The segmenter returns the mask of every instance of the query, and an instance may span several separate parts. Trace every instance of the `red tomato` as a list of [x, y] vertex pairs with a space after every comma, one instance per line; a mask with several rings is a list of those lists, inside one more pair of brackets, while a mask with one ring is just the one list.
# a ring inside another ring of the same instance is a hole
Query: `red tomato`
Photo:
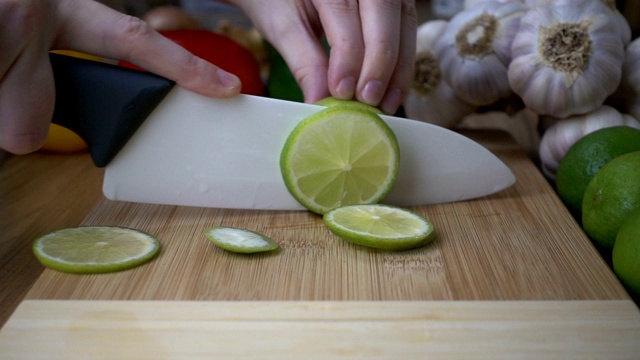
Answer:
[[[207, 30], [195, 29], [179, 29], [177, 30], [168, 30], [160, 31], [160, 33], [183, 47], [195, 55], [239, 77], [242, 83], [242, 93], [261, 96], [264, 95], [264, 85], [260, 73], [260, 68], [257, 60], [250, 51], [228, 37]], [[122, 61], [120, 65], [131, 68], [140, 69], [140, 68], [130, 63]]]

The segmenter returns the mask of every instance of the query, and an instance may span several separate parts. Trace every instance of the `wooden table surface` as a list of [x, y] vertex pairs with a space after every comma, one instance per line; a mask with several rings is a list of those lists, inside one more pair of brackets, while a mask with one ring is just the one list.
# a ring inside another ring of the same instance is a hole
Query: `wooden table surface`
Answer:
[[[102, 170], [94, 168], [86, 155], [34, 154], [7, 159], [0, 167], [0, 229], [5, 236], [0, 249], [0, 302], [3, 324], [20, 303], [18, 309], [0, 332], [0, 353], [18, 358], [27, 351], [36, 358], [72, 341], [103, 352], [136, 341], [149, 344], [181, 338], [185, 345], [166, 349], [171, 358], [197, 354], [251, 356], [256, 346], [241, 334], [264, 338], [265, 357], [276, 358], [306, 356], [323, 348], [327, 357], [339, 358], [369, 352], [377, 357], [418, 354], [428, 350], [445, 358], [457, 358], [472, 353], [488, 359], [519, 353], [524, 358], [551, 355], [556, 358], [594, 357], [633, 358], [640, 353], [640, 311], [529, 158], [512, 140], [500, 133], [477, 131], [466, 134], [486, 146], [512, 168], [518, 180], [512, 188], [484, 198], [464, 202], [416, 207], [412, 209], [432, 220], [439, 231], [437, 241], [421, 249], [397, 253], [375, 251], [349, 244], [331, 236], [316, 215], [304, 212], [276, 212], [194, 208], [113, 202], [103, 198], [100, 191]], [[163, 243], [163, 253], [152, 262], [129, 272], [84, 277], [43, 270], [29, 249], [34, 238], [53, 229], [78, 225], [103, 224], [135, 227], [157, 235]], [[210, 245], [201, 237], [201, 229], [214, 223], [260, 230], [281, 241], [282, 250], [278, 254], [250, 257], [227, 253]], [[418, 337], [388, 337], [384, 331], [389, 326], [401, 331], [420, 332]], [[342, 341], [312, 345], [308, 342], [327, 337], [325, 331], [333, 331]], [[295, 351], [283, 357], [281, 337], [295, 342]], [[195, 342], [200, 337], [227, 337], [229, 341], [215, 344]], [[87, 354], [66, 352], [59, 358], [81, 358]], [[136, 358], [137, 349], [126, 353]], [[45, 345], [34, 349], [34, 341]], [[203, 324], [194, 320], [204, 316]]]

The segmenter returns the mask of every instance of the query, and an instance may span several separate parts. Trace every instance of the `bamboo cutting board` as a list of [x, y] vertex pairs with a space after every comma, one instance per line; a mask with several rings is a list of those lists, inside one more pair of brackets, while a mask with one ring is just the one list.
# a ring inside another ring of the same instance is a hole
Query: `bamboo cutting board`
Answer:
[[637, 311], [632, 303], [623, 301], [519, 301], [503, 302], [455, 301], [433, 302], [299, 302], [117, 301], [53, 301], [29, 300], [21, 304], [16, 314], [0, 332], [0, 352], [4, 360], [43, 359], [80, 360], [93, 359], [347, 359], [356, 358], [379, 359], [608, 359], [637, 359], [640, 352], [640, 321], [629, 314]]
[[[101, 201], [83, 221], [84, 225], [131, 226], [159, 237], [164, 249], [152, 262], [126, 272], [97, 275], [74, 275], [45, 270], [0, 333], [0, 358], [68, 359], [263, 358], [310, 358], [335, 359], [357, 357], [385, 359], [442, 358], [447, 359], [476, 358], [637, 359], [640, 352], [640, 312], [552, 189], [526, 155], [504, 134], [474, 132], [473, 138], [489, 148], [515, 172], [517, 183], [503, 192], [476, 200], [411, 208], [436, 224], [437, 240], [424, 248], [401, 252], [378, 251], [350, 244], [330, 234], [319, 216], [306, 212], [251, 211], [195, 208]], [[261, 232], [281, 242], [281, 251], [272, 254], [240, 255], [218, 249], [206, 240], [201, 231], [212, 225], [234, 226]]]
[[[318, 215], [303, 211], [284, 212], [217, 209], [127, 203], [104, 200], [84, 219], [83, 225], [112, 225], [136, 228], [157, 236], [163, 244], [162, 254], [152, 262], [136, 269], [115, 274], [84, 276], [45, 271], [26, 297], [33, 299], [172, 300], [541, 300], [612, 299], [628, 298], [625, 291], [529, 158], [505, 134], [488, 133], [479, 140], [495, 153], [512, 169], [517, 179], [514, 186], [502, 192], [476, 200], [418, 207], [411, 209], [433, 221], [437, 232], [436, 240], [424, 248], [401, 252], [383, 252], [347, 243], [331, 234]], [[246, 256], [224, 251], [210, 244], [202, 234], [205, 228], [214, 225], [234, 226], [261, 232], [280, 242], [282, 249], [278, 253]]]

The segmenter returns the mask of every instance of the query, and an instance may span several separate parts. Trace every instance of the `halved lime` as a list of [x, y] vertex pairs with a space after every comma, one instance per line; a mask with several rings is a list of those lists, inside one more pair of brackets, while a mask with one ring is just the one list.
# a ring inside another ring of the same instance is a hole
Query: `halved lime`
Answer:
[[387, 250], [402, 250], [414, 248], [426, 245], [435, 238], [435, 229], [433, 224], [424, 218], [408, 210], [391, 206], [376, 204], [369, 205], [355, 205], [340, 207], [327, 212], [323, 217], [325, 223], [332, 233], [350, 242], [369, 247]]
[[157, 253], [160, 248], [160, 243], [155, 237], [137, 230], [122, 227], [100, 226], [83, 226], [79, 227], [61, 229], [42, 236], [33, 242], [33, 253], [44, 266], [56, 270], [69, 273], [104, 273], [125, 270], [138, 266], [152, 259]]
[[223, 249], [234, 252], [243, 253], [251, 253], [271, 251], [279, 248], [279, 244], [272, 239], [262, 234], [252, 231], [238, 228], [217, 226], [205, 229], [204, 234], [206, 238], [216, 245]]
[[311, 211], [322, 214], [331, 209], [345, 205], [377, 203], [385, 197], [395, 183], [399, 167], [400, 153], [396, 137], [386, 123], [377, 115], [369, 111], [345, 107], [337, 106], [324, 109], [302, 120], [294, 129], [288, 138], [281, 153], [280, 166], [284, 181], [291, 194], [303, 205]]
[[327, 97], [320, 100], [314, 104], [327, 107], [342, 106], [351, 107], [357, 109], [365, 110], [373, 112], [377, 114], [382, 114], [383, 112], [379, 109], [373, 106], [360, 102], [356, 100], [351, 100], [339, 99], [332, 97]]

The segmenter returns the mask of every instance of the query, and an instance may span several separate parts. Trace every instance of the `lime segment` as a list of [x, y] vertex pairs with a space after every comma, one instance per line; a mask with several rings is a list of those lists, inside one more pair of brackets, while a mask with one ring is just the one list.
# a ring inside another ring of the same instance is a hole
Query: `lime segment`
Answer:
[[252, 253], [270, 251], [278, 249], [279, 245], [276, 241], [262, 234], [247, 230], [229, 227], [212, 227], [206, 229], [204, 233], [206, 238], [219, 247], [229, 251], [241, 253]]
[[299, 202], [310, 210], [319, 214], [343, 205], [377, 203], [385, 197], [395, 182], [398, 172], [400, 155], [397, 140], [392, 131], [379, 116], [369, 111], [338, 106], [324, 109], [302, 120], [294, 129], [286, 141], [280, 157], [280, 167], [285, 184], [290, 192]]
[[436, 237], [433, 224], [419, 215], [404, 209], [385, 205], [373, 204], [371, 205], [354, 205], [337, 208], [326, 213], [323, 217], [325, 223], [332, 233], [350, 242], [369, 247], [387, 250], [402, 250], [414, 248], [428, 244]]
[[67, 228], [55, 231], [36, 239], [33, 245], [33, 252], [43, 265], [54, 270], [71, 273], [103, 273], [119, 271], [129, 269], [147, 262], [155, 256], [160, 248], [160, 243], [155, 237], [139, 231], [127, 228], [103, 226], [83, 226], [85, 227]]

